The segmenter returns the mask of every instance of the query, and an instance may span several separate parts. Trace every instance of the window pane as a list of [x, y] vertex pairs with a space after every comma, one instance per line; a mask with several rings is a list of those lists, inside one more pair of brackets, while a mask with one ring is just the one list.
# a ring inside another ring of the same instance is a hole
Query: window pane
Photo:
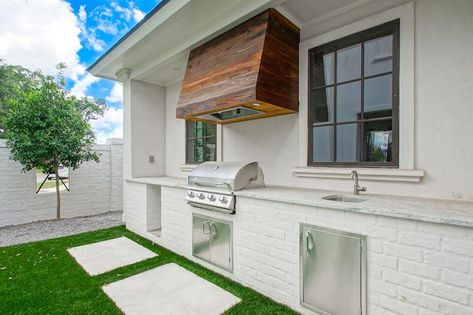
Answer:
[[315, 113], [314, 111], [315, 117], [314, 122], [317, 123], [329, 122], [333, 122], [334, 116], [334, 87], [324, 88], [313, 91], [312, 95], [313, 99], [313, 107], [315, 104]]
[[352, 124], [338, 125], [336, 130], [337, 136], [336, 135], [337, 147], [337, 151], [336, 162], [356, 162], [360, 160], [359, 155], [360, 150], [359, 135], [360, 132], [359, 127], [359, 123]]
[[348, 47], [338, 50], [337, 55], [337, 83], [343, 82], [359, 78], [361, 77], [361, 43], [353, 46]]
[[334, 52], [326, 54], [320, 53], [314, 55], [313, 66], [313, 87], [334, 84]]
[[388, 162], [392, 161], [392, 119], [380, 121], [368, 122], [364, 123], [364, 140], [366, 145], [365, 154], [366, 161], [373, 162]]
[[392, 75], [390, 74], [388, 75], [382, 76], [365, 80], [364, 83], [364, 107], [365, 119], [379, 117], [392, 116]]
[[206, 136], [215, 136], [216, 134], [216, 125], [214, 124], [208, 123], [204, 123], [206, 128], [205, 133]]
[[350, 83], [337, 86], [337, 122], [350, 121], [355, 121], [361, 118], [360, 116], [361, 110], [361, 82], [359, 81]]
[[216, 144], [215, 142], [216, 138], [212, 137], [205, 139], [205, 157], [204, 155], [205, 161], [215, 161], [216, 159]]
[[393, 36], [391, 35], [382, 37], [371, 40], [365, 42], [364, 55], [364, 77], [392, 71], [392, 61], [393, 51], [392, 53]]
[[203, 137], [204, 135], [205, 126], [204, 125], [205, 123], [198, 121], [199, 122], [195, 122], [195, 137]]
[[333, 142], [334, 144], [333, 137], [333, 126], [324, 126], [318, 127], [313, 128], [313, 158], [315, 162], [333, 162]]

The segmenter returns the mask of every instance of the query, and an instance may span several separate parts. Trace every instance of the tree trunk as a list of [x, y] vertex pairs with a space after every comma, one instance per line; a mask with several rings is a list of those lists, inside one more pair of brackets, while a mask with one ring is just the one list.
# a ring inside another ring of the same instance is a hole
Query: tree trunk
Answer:
[[56, 213], [57, 219], [60, 219], [61, 217], [61, 210], [60, 212], [61, 204], [60, 192], [59, 183], [59, 168], [57, 167], [55, 171], [56, 192], [57, 200], [57, 204]]

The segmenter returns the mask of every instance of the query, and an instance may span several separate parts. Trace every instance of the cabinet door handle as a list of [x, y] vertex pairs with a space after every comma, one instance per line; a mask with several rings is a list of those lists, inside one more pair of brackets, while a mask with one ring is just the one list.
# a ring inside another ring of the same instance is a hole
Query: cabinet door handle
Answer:
[[306, 234], [306, 249], [307, 251], [311, 251], [315, 246], [312, 235], [311, 233], [307, 231]]
[[[202, 223], [202, 230], [203, 234], [210, 234], [211, 230], [210, 222], [208, 221], [206, 221]], [[206, 228], [207, 224], [209, 227], [209, 228], [207, 231]]]
[[215, 237], [217, 234], [217, 228], [215, 224], [213, 223], [215, 222], [210, 222], [209, 224], [210, 228], [209, 231], [211, 236]]

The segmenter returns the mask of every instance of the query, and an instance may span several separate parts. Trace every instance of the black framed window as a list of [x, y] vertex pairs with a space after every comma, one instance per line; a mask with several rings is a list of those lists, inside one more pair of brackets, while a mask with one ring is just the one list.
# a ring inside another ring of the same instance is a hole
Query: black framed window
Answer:
[[216, 161], [216, 125], [203, 122], [186, 121], [186, 164], [192, 164], [201, 163], [207, 161]]
[[398, 166], [398, 133], [399, 47], [399, 20], [387, 23], [314, 48], [309, 51], [309, 106], [308, 110], [309, 138], [308, 166], [341, 166], [394, 167]]

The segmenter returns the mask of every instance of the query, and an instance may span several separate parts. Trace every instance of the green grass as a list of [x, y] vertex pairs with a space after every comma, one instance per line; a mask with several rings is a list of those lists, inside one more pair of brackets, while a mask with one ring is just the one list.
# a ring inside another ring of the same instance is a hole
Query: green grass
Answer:
[[[120, 311], [101, 289], [101, 286], [139, 273], [161, 265], [173, 262], [189, 270], [239, 297], [242, 301], [226, 312], [226, 314], [297, 314], [286, 306], [279, 304], [259, 293], [207, 269], [162, 247], [153, 244], [149, 241], [127, 230], [123, 226], [114, 228], [43, 241], [7, 247], [0, 247], [0, 314], [121, 314]], [[94, 277], [89, 276], [65, 250], [68, 248], [114, 238], [125, 236], [157, 253], [156, 257]]]

